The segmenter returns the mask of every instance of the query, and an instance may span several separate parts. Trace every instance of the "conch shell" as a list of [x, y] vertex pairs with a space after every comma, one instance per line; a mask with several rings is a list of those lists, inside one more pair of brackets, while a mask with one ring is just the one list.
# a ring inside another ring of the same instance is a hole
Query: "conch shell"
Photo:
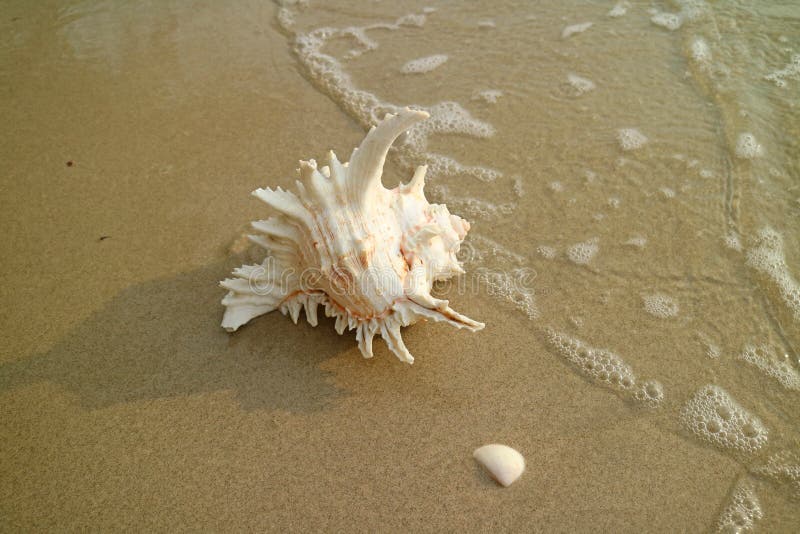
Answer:
[[232, 332], [253, 318], [278, 309], [296, 323], [303, 307], [309, 324], [317, 326], [317, 305], [323, 305], [326, 316], [336, 318], [336, 331], [355, 330], [359, 349], [365, 358], [372, 357], [372, 340], [378, 333], [401, 361], [412, 363], [414, 359], [402, 341], [400, 328], [426, 318], [475, 331], [485, 326], [454, 311], [447, 301], [432, 297], [430, 292], [434, 281], [447, 279], [464, 272], [456, 256], [470, 225], [458, 216], [450, 214], [445, 205], [429, 204], [423, 193], [426, 166], [418, 167], [409, 183], [387, 190], [380, 181], [388, 149], [396, 138], [414, 124], [429, 117], [428, 112], [406, 108], [395, 115], [388, 114], [377, 127], [373, 126], [359, 147], [354, 150], [349, 163], [340, 163], [333, 151], [328, 154], [329, 164], [318, 169], [315, 160], [301, 161], [296, 194], [282, 189], [258, 189], [252, 193], [276, 211], [277, 215], [251, 224], [256, 233], [248, 238], [269, 252], [261, 265], [245, 265], [232, 271], [233, 277], [220, 282], [229, 292], [221, 302], [226, 308], [221, 326]]

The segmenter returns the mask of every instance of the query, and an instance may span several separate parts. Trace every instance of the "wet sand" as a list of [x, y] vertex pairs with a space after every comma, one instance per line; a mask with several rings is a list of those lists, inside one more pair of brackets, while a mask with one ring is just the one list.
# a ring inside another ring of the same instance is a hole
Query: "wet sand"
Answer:
[[[337, 336], [329, 318], [315, 328], [272, 312], [231, 335], [221, 329], [220, 281], [247, 256], [231, 249], [251, 221], [267, 214], [249, 192], [265, 185], [291, 187], [298, 158], [319, 158], [329, 149], [347, 155], [364, 135], [364, 120], [324, 86], [292, 48], [295, 37], [310, 28], [391, 20], [421, 9], [421, 4], [377, 3], [370, 18], [351, 5], [319, 11], [292, 7], [297, 25], [281, 27], [273, 3], [242, 1], [225, 6], [160, 4], [149, 9], [88, 1], [67, 9], [54, 2], [8, 2], [0, 27], [0, 115], [7, 126], [0, 147], [7, 169], [0, 196], [3, 325], [0, 355], [0, 466], [0, 529], [7, 531], [97, 530], [440, 531], [712, 531], [739, 480], [753, 486], [764, 514], [756, 526], [765, 532], [795, 531], [800, 519], [793, 488], [751, 473], [776, 451], [798, 451], [798, 394], [736, 357], [749, 342], [770, 342], [788, 353], [796, 370], [800, 326], [773, 283], [745, 263], [760, 227], [770, 225], [783, 235], [786, 265], [798, 274], [796, 144], [768, 144], [768, 159], [745, 163], [730, 155], [730, 142], [745, 126], [732, 125], [701, 82], [663, 83], [687, 78], [680, 37], [652, 26], [641, 5], [633, 7], [620, 27], [605, 15], [613, 4], [582, 7], [584, 18], [564, 20], [564, 8], [542, 8], [527, 22], [513, 2], [498, 5], [492, 16], [499, 34], [490, 40], [483, 10], [443, 5], [419, 28], [372, 32], [381, 47], [345, 63], [355, 85], [399, 105], [456, 101], [497, 131], [487, 139], [447, 134], [431, 138], [428, 150], [501, 172], [493, 182], [444, 173], [430, 182], [428, 195], [473, 222], [472, 241], [479, 254], [467, 267], [492, 273], [527, 268], [536, 318], [486, 287], [464, 292], [441, 288], [459, 311], [488, 325], [475, 335], [424, 322], [403, 331], [417, 363], [405, 366], [377, 341], [373, 360], [362, 359], [352, 335]], [[700, 386], [719, 383], [770, 429], [768, 445], [751, 456], [735, 454], [700, 440], [681, 423], [681, 408]], [[643, 408], [625, 394], [591, 380], [545, 342], [547, 327], [620, 355], [640, 379], [658, 379], [666, 396], [656, 409]], [[506, 443], [524, 453], [528, 470], [512, 487], [501, 489], [476, 466], [471, 451], [488, 442]], [[643, 297], [664, 293], [677, 301], [678, 315], [661, 319], [645, 312]], [[402, 75], [405, 62], [434, 53], [450, 54], [447, 62], [426, 74]], [[637, 127], [650, 139], [641, 150], [621, 151], [616, 130]], [[596, 238], [600, 252], [585, 266], [570, 261], [568, 247]], [[565, 80], [570, 71], [598, 83], [587, 95], [576, 96]], [[407, 179], [405, 153], [389, 162], [383, 183]], [[496, 63], [478, 77], [465, 49], [496, 46], [475, 54]], [[564, 25], [595, 20], [587, 32], [560, 39]], [[476, 90], [503, 89], [497, 105], [472, 99]], [[733, 230], [742, 236], [746, 252], [733, 251], [722, 239]], [[346, 38], [327, 49], [340, 57], [349, 47]], [[527, 37], [517, 43], [513, 24], [528, 25]], [[476, 198], [510, 210], [475, 208]], [[556, 249], [554, 260], [540, 254], [542, 245]], [[708, 357], [708, 344], [719, 346], [721, 357]], [[488, 238], [501, 253], [486, 255]], [[645, 247], [626, 242], [645, 236]]]

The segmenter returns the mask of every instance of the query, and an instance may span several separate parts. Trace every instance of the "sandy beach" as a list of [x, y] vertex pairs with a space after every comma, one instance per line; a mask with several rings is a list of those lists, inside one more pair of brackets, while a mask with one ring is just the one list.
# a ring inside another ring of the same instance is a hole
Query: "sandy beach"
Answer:
[[[795, 532], [800, 524], [800, 361], [799, 76], [790, 67], [800, 47], [800, 12], [777, 1], [750, 10], [736, 1], [730, 8], [694, 3], [591, 2], [570, 7], [559, 3], [357, 2], [123, 2], [81, 1], [5, 2], [0, 28], [0, 116], [5, 127], [0, 149], [6, 168], [0, 193], [2, 338], [0, 345], [0, 529], [5, 532], [113, 531], [533, 532], [690, 532], [725, 530], [732, 513], [742, 514], [742, 531]], [[429, 164], [428, 196], [473, 223], [464, 250], [467, 284], [445, 283], [436, 289], [464, 314], [487, 324], [475, 334], [424, 321], [402, 331], [416, 363], [403, 364], [378, 340], [373, 359], [362, 359], [352, 332], [338, 336], [331, 319], [295, 324], [276, 311], [256, 319], [232, 335], [223, 330], [220, 280], [259, 253], [241, 245], [249, 223], [270, 214], [250, 193], [259, 186], [293, 187], [298, 160], [352, 152], [377, 115], [406, 104], [430, 109], [436, 126], [419, 138], [403, 139], [388, 160], [382, 183], [406, 182], [414, 165]], [[501, 488], [472, 460], [473, 449], [497, 441], [523, 453], [528, 469], [510, 488]], [[726, 438], [708, 429], [718, 416], [690, 412], [691, 401], [706, 384], [724, 389], [734, 416]], [[636, 380], [630, 389], [600, 379], [563, 346], [614, 355]], [[636, 401], [645, 384], [657, 384], [664, 397], [648, 404]], [[743, 509], [734, 498], [741, 489], [755, 503]], [[663, 13], [678, 14], [681, 25], [673, 30]]]

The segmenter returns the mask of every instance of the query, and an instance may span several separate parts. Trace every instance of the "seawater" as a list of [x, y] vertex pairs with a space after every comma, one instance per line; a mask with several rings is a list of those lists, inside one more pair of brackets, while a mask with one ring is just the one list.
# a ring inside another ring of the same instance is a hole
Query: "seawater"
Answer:
[[[800, 339], [800, 82], [800, 5], [790, 2], [684, 2], [557, 3], [495, 2], [480, 6], [446, 2], [373, 3], [368, 17], [342, 16], [352, 12], [304, 2], [280, 2], [279, 22], [309, 83], [337, 103], [345, 113], [366, 127], [385, 113], [407, 105], [429, 109], [434, 119], [411, 132], [393, 154], [404, 174], [416, 163], [431, 164], [429, 194], [473, 221], [471, 266], [493, 273], [494, 298], [524, 313], [555, 356], [565, 359], [564, 372], [582, 374], [588, 387], [605, 387], [636, 409], [660, 412], [662, 429], [733, 456], [742, 466], [715, 524], [697, 527], [739, 532], [755, 529], [764, 517], [758, 495], [778, 493], [790, 500], [800, 493], [797, 458], [800, 433], [797, 389]], [[516, 284], [504, 256], [537, 273], [535, 279]], [[641, 354], [636, 338], [657, 338], [668, 354]], [[640, 380], [625, 359], [646, 361], [651, 380]], [[597, 337], [620, 353], [590, 346]]]

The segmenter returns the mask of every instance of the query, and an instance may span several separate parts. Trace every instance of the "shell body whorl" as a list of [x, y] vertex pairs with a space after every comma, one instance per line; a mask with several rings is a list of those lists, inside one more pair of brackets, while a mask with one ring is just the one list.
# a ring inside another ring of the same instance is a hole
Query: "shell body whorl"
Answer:
[[397, 137], [415, 123], [428, 117], [426, 112], [407, 108], [394, 115], [388, 115], [377, 127], [373, 127], [347, 163], [342, 163], [329, 151], [327, 165], [319, 168], [314, 160], [301, 161], [295, 193], [278, 188], [257, 189], [253, 194], [277, 212], [271, 218], [251, 223], [255, 233], [248, 238], [269, 252], [261, 264], [243, 266], [232, 271], [233, 277], [220, 282], [229, 291], [221, 302], [226, 308], [221, 326], [233, 332], [252, 318], [279, 309], [296, 323], [303, 308], [308, 322], [316, 327], [318, 306], [323, 306], [326, 316], [336, 318], [336, 330], [355, 329], [360, 351], [366, 357], [372, 357], [372, 339], [377, 334], [383, 338], [392, 352], [402, 361], [413, 363], [413, 358], [403, 343], [399, 329], [426, 318], [446, 322], [456, 327], [477, 331], [485, 326], [453, 311], [447, 301], [434, 298], [430, 292], [434, 281], [447, 279], [464, 271], [455, 256], [469, 228], [469, 223], [448, 211], [445, 205], [429, 204], [423, 193], [426, 166], [418, 167], [411, 180], [392, 189], [386, 189], [381, 182], [382, 169], [390, 146]]

